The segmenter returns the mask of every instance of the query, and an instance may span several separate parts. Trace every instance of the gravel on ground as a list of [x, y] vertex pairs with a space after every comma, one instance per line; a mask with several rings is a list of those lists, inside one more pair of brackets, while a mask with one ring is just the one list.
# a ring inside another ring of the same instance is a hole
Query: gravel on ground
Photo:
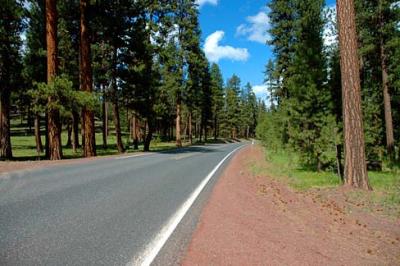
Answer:
[[302, 192], [294, 191], [285, 184], [270, 177], [253, 174], [250, 168], [252, 164], [265, 162], [263, 149], [255, 144], [243, 149], [235, 156], [218, 181], [207, 204], [204, 208], [188, 249], [186, 257], [182, 260], [182, 265], [400, 265], [400, 220], [372, 213], [349, 211], [345, 202], [332, 196], [327, 199], [320, 196], [320, 192], [312, 191]]

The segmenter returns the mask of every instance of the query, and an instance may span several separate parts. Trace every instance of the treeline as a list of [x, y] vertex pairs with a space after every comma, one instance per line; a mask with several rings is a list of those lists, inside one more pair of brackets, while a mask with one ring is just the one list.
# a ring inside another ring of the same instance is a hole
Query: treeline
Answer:
[[[198, 8], [194, 0], [165, 1], [131, 0], [105, 1], [72, 0], [60, 1], [52, 0], [18, 1], [1, 0], [0, 49], [1, 100], [0, 121], [0, 158], [12, 159], [10, 111], [15, 105], [26, 116], [28, 125], [34, 125], [37, 154], [44, 152], [48, 159], [62, 159], [62, 145], [71, 146], [75, 152], [82, 144], [83, 156], [96, 156], [96, 126], [101, 122], [103, 148], [107, 148], [108, 124], [108, 110], [111, 105], [118, 151], [123, 153], [128, 145], [133, 145], [137, 150], [139, 142], [143, 142], [144, 150], [148, 152], [153, 136], [169, 139], [175, 138], [177, 147], [182, 146], [182, 138], [192, 142], [192, 135], [201, 141], [211, 137], [249, 137], [254, 135], [259, 113], [266, 108], [264, 103], [257, 100], [249, 83], [242, 88], [239, 78], [234, 75], [225, 84], [217, 63], [210, 66], [201, 48]], [[122, 135], [124, 125], [131, 136], [129, 144], [123, 141]], [[61, 143], [62, 128], [68, 129], [68, 143]], [[40, 124], [45, 123], [45, 141], [43, 145]], [[126, 119], [121, 122], [121, 113]]]
[[[336, 10], [328, 9], [323, 0], [271, 0], [269, 4], [271, 28], [269, 45], [272, 45], [275, 57], [266, 66], [266, 82], [270, 91], [270, 101], [271, 107], [262, 119], [257, 130], [258, 135], [271, 150], [289, 148], [300, 154], [303, 165], [319, 171], [334, 168], [343, 179], [355, 176], [366, 179], [366, 174], [361, 174], [364, 162], [364, 146], [367, 164], [370, 169], [380, 170], [383, 162], [388, 167], [393, 167], [396, 159], [399, 160], [400, 130], [399, 126], [400, 86], [400, 8], [398, 0], [355, 0], [353, 6], [353, 0], [338, 0], [338, 19], [342, 13], [342, 21], [336, 22]], [[356, 28], [354, 55], [356, 59], [350, 62], [353, 55], [352, 32]], [[360, 102], [362, 109], [358, 116], [358, 86], [361, 86]], [[327, 32], [331, 32], [330, 43], [323, 43]], [[337, 32], [341, 22], [343, 27], [341, 35]], [[351, 23], [355, 10], [355, 28]], [[350, 156], [354, 157], [351, 164], [347, 160]], [[348, 158], [344, 159], [346, 150]], [[344, 105], [342, 99], [346, 101]]]

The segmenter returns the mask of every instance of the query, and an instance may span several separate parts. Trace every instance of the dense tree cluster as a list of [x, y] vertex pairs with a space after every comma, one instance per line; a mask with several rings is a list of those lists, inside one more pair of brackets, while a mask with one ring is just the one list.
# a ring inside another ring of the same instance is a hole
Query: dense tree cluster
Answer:
[[[400, 12], [398, 1], [392, 0], [356, 0], [353, 8], [353, 1], [338, 1], [339, 15], [344, 11], [348, 15], [355, 9], [355, 22], [357, 35], [355, 35], [355, 61], [350, 63], [361, 70], [354, 72], [346, 63], [351, 53], [341, 53], [351, 49], [351, 32], [342, 31], [340, 42], [324, 43], [327, 31], [337, 37], [338, 28], [335, 14], [326, 7], [323, 0], [271, 0], [269, 4], [271, 25], [269, 45], [273, 47], [275, 58], [266, 64], [266, 82], [269, 88], [271, 107], [258, 126], [257, 132], [259, 136], [269, 148], [276, 150], [283, 147], [292, 149], [301, 154], [303, 164], [316, 170], [337, 169], [339, 175], [343, 177], [343, 152], [346, 147], [360, 146], [364, 149], [363, 143], [346, 143], [353, 136], [360, 135], [363, 142], [365, 137], [366, 162], [370, 168], [381, 168], [384, 161], [389, 168], [396, 159], [396, 153], [399, 149], [400, 132], [394, 125], [399, 123], [400, 115], [396, 107], [400, 105], [399, 90], [400, 74], [399, 70], [400, 34], [399, 26]], [[349, 126], [357, 119], [354, 115], [357, 111], [357, 81], [360, 76], [362, 116], [360, 129]], [[345, 21], [341, 21], [344, 30], [351, 28], [351, 16], [346, 16]], [[345, 88], [354, 77], [355, 81], [349, 91]], [[343, 127], [344, 113], [350, 122]], [[357, 157], [360, 161], [356, 164], [362, 165], [363, 158]], [[342, 97], [347, 101], [343, 106]], [[351, 165], [353, 171], [357, 165]]]
[[[54, 0], [26, 1], [2, 1], [0, 29], [1, 37], [0, 51], [1, 99], [0, 134], [2, 159], [12, 159], [12, 131], [10, 125], [10, 110], [24, 118], [29, 126], [33, 124], [38, 156], [43, 151], [48, 159], [59, 159], [63, 157], [62, 146], [71, 147], [75, 153], [81, 146], [85, 157], [96, 156], [96, 132], [103, 134], [103, 148], [108, 148], [109, 124], [109, 113], [112, 117], [118, 152], [124, 152], [131, 144], [136, 150], [141, 142], [145, 151], [149, 150], [151, 140], [155, 138], [170, 140], [175, 139], [177, 146], [181, 146], [184, 140], [192, 142], [193, 136], [202, 142], [211, 136], [236, 138], [254, 136], [260, 110], [266, 109], [264, 104], [256, 99], [250, 84], [242, 88], [239, 77], [234, 76], [224, 85], [223, 77], [217, 64], [210, 65], [201, 48], [198, 8], [195, 0], [162, 1], [134, 0], [100, 1], [76, 0], [58, 1]], [[62, 134], [67, 131], [67, 143], [62, 143]]]

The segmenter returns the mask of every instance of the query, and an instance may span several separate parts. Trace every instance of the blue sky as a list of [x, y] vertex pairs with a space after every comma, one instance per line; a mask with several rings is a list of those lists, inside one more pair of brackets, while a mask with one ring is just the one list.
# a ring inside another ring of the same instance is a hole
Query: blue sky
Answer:
[[[198, 0], [200, 7], [200, 22], [202, 33], [203, 48], [209, 60], [218, 63], [222, 71], [225, 80], [235, 74], [241, 78], [243, 86], [249, 81], [253, 86], [258, 96], [265, 97], [265, 86], [263, 86], [264, 76], [263, 71], [268, 60], [272, 55], [271, 49], [264, 43], [269, 36], [265, 33], [268, 28], [268, 21], [266, 5], [267, 0]], [[327, 5], [335, 5], [335, 0], [328, 0]]]

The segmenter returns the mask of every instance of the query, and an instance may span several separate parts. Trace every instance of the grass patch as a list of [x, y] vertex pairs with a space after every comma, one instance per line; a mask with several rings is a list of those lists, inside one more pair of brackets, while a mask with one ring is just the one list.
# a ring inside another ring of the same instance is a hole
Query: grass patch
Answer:
[[[36, 150], [35, 138], [31, 135], [25, 135], [20, 134], [16, 135], [12, 135], [11, 138], [14, 160], [37, 160], [38, 158]], [[97, 155], [100, 156], [114, 155], [118, 154], [116, 142], [116, 139], [114, 135], [110, 135], [107, 140], [108, 144], [106, 150], [102, 145], [102, 133], [96, 133]], [[62, 135], [63, 151], [63, 157], [66, 159], [81, 158], [83, 153], [81, 148], [77, 149], [77, 153], [74, 153], [71, 147], [64, 147], [67, 142], [67, 133], [63, 131]], [[163, 142], [155, 140], [151, 142], [150, 149], [152, 151], [161, 151], [175, 148], [176, 146], [175, 142]], [[134, 150], [133, 147], [129, 146], [126, 135], [123, 139], [126, 148], [126, 152], [131, 153], [141, 151], [143, 150], [143, 146], [139, 144], [139, 150]], [[44, 159], [44, 153], [42, 153], [39, 159]], [[42, 142], [44, 145], [45, 141], [44, 136], [42, 136]]]
[[299, 161], [299, 157], [295, 154], [291, 154], [285, 151], [274, 153], [266, 153], [266, 157], [267, 163], [266, 170], [272, 177], [280, 179], [284, 179], [290, 186], [298, 190], [305, 190], [313, 188], [319, 188], [334, 187], [340, 185], [340, 179], [335, 173], [331, 172], [316, 172], [305, 168], [300, 165]]
[[[317, 172], [303, 168], [300, 164], [298, 155], [284, 151], [280, 151], [276, 153], [271, 153], [266, 151], [266, 163], [252, 165], [251, 169], [254, 174], [263, 175], [286, 182], [291, 187], [297, 190], [304, 191], [315, 188], [334, 188], [341, 185], [340, 177], [334, 172]], [[348, 195], [351, 199], [357, 202], [365, 202], [368, 209], [382, 209], [384, 213], [391, 215], [400, 216], [400, 175], [397, 170], [377, 172], [369, 171], [369, 180], [373, 190], [372, 192], [358, 190], [350, 191]]]
[[400, 216], [400, 175], [396, 172], [385, 171], [387, 172], [369, 172], [369, 180], [373, 190], [371, 193], [367, 193], [364, 191], [354, 191], [349, 194], [350, 199], [357, 201], [362, 201], [367, 203], [366, 206], [367, 209], [381, 209], [385, 214], [391, 215]]

